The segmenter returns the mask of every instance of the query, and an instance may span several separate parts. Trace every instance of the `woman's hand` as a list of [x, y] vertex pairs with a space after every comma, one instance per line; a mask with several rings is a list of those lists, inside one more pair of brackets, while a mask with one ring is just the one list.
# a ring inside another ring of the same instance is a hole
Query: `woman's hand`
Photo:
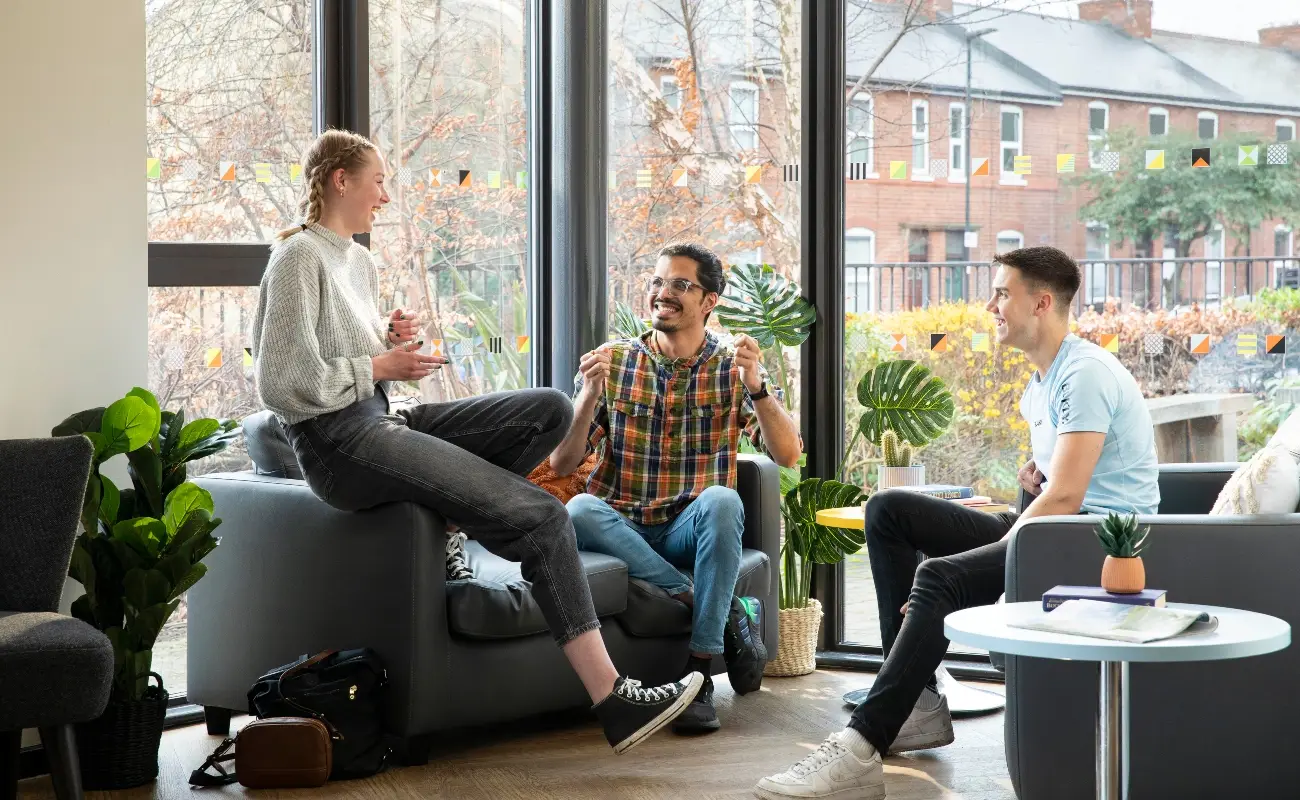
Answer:
[[419, 333], [419, 321], [417, 315], [413, 312], [398, 308], [391, 312], [388, 323], [387, 340], [392, 346], [401, 345], [413, 341]]
[[445, 364], [450, 364], [450, 359], [423, 354], [417, 351], [423, 345], [423, 341], [418, 341], [398, 346], [380, 355], [372, 357], [372, 371], [374, 381], [394, 380], [403, 381], [418, 380], [428, 376]]

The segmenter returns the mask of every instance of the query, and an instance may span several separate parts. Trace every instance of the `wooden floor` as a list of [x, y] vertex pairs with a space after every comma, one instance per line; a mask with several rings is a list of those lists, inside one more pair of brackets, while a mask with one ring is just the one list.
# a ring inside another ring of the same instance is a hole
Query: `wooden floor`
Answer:
[[[439, 748], [426, 767], [393, 768], [372, 779], [328, 784], [320, 790], [248, 792], [238, 785], [192, 793], [187, 784], [189, 774], [221, 739], [208, 736], [202, 724], [165, 733], [160, 754], [160, 778], [155, 785], [131, 791], [87, 794], [92, 798], [212, 798], [245, 795], [258, 798], [315, 797], [360, 800], [442, 798], [461, 800], [533, 800], [541, 797], [568, 800], [678, 800], [684, 798], [749, 798], [754, 782], [806, 755], [830, 732], [842, 728], [849, 715], [840, 702], [841, 694], [863, 682], [860, 673], [823, 670], [800, 678], [765, 678], [762, 692], [736, 699], [723, 675], [717, 683], [716, 702], [723, 729], [702, 738], [682, 738], [666, 730], [623, 756], [613, 755], [596, 724], [586, 717], [554, 718], [527, 724], [468, 733]], [[948, 747], [886, 759], [886, 777], [889, 800], [944, 798], [971, 800], [1014, 800], [1003, 751], [1002, 714], [955, 721], [957, 741]], [[54, 800], [47, 776], [20, 783], [19, 797], [25, 800]]]

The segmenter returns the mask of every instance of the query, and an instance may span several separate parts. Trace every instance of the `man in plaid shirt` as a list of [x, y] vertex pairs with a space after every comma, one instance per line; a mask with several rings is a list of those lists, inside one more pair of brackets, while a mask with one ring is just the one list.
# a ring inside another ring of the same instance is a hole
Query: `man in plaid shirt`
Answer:
[[[592, 451], [602, 454], [584, 493], [568, 502], [580, 549], [616, 556], [628, 565], [629, 576], [650, 582], [692, 607], [693, 623], [689, 657], [683, 675], [697, 670], [707, 677], [693, 704], [673, 722], [678, 733], [718, 730], [709, 665], [714, 655], [723, 653], [734, 689], [741, 694], [757, 688], [767, 655], [741, 599], [733, 596], [740, 566], [743, 508], [735, 487], [737, 447], [742, 434], [782, 465], [795, 466], [803, 449], [800, 437], [776, 390], [770, 393], [756, 340], [743, 334], [728, 346], [704, 326], [726, 286], [722, 263], [712, 251], [692, 243], [665, 246], [646, 288], [654, 328], [641, 337], [610, 342], [584, 356], [575, 383], [575, 420], [567, 437], [550, 457], [558, 474], [571, 474]], [[694, 583], [678, 567], [693, 569]]]

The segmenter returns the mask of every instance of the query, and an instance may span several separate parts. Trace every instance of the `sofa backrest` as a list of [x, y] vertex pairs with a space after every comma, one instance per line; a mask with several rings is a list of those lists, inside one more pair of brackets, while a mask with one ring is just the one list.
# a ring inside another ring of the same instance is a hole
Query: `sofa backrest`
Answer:
[[271, 411], [262, 411], [249, 416], [241, 421], [249, 455], [254, 465], [254, 470], [257, 474], [294, 479], [303, 479], [302, 474], [283, 425]]

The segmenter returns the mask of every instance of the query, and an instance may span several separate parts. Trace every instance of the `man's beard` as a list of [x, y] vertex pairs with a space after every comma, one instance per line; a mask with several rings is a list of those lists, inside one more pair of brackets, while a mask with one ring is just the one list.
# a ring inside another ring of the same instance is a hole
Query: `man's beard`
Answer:
[[675, 332], [681, 328], [681, 320], [666, 321], [656, 318], [652, 318], [652, 327], [656, 330], [667, 333]]

